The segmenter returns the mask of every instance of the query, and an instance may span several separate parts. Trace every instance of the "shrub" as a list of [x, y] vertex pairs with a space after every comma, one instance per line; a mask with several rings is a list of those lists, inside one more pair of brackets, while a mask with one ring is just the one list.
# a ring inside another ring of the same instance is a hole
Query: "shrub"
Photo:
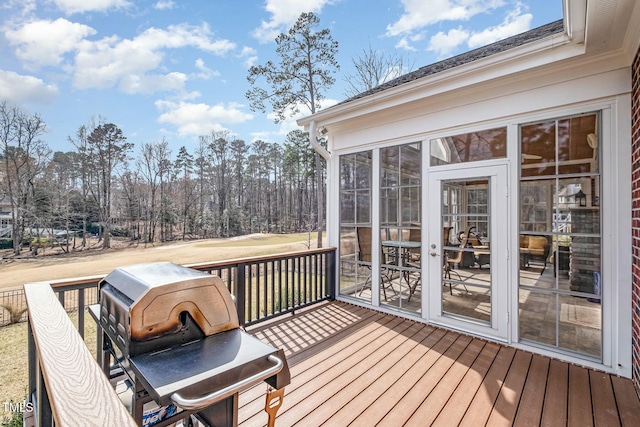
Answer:
[[7, 418], [7, 417], [3, 415], [2, 419], [0, 422], [0, 426], [3, 427], [22, 427], [23, 425], [23, 413], [18, 411], [19, 412], [14, 412], [12, 413], [10, 418]]
[[27, 310], [27, 308], [17, 308], [10, 304], [4, 304], [0, 305], [9, 313], [9, 324], [19, 323], [23, 315]]

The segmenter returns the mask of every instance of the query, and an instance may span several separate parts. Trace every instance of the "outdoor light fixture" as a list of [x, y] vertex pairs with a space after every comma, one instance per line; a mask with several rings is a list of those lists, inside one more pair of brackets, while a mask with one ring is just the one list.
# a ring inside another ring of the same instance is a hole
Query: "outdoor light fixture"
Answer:
[[577, 204], [581, 207], [586, 207], [587, 203], [587, 195], [581, 190], [578, 191], [578, 192], [574, 194], [576, 204]]

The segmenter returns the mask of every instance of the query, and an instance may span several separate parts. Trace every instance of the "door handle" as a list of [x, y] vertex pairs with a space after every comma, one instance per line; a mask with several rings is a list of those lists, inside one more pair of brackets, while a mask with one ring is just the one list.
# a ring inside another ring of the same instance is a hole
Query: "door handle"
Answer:
[[430, 252], [430, 254], [432, 257], [436, 257], [437, 255], [438, 254], [434, 251]]

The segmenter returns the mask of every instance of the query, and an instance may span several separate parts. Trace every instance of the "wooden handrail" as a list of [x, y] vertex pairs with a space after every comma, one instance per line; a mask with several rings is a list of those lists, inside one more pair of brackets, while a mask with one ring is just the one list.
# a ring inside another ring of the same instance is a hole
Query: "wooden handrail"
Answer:
[[[25, 295], [29, 312], [29, 329], [35, 349], [37, 363], [33, 368], [39, 370], [42, 386], [35, 386], [39, 391], [37, 397], [36, 425], [44, 425], [50, 413], [56, 425], [67, 426], [105, 425], [120, 426], [137, 426], [114, 391], [111, 385], [91, 354], [53, 292], [49, 282], [24, 284]], [[50, 411], [44, 405], [48, 400]]]

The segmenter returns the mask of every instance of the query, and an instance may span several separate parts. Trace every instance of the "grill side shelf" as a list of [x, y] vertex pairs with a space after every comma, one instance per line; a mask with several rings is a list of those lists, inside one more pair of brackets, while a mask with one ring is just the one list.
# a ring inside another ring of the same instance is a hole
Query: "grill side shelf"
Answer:
[[268, 359], [270, 355], [278, 356], [278, 350], [239, 329], [228, 330], [187, 344], [170, 348], [160, 352], [144, 354], [130, 358], [130, 365], [137, 378], [155, 401], [164, 406], [172, 403], [171, 397], [175, 392], [185, 399], [195, 399], [224, 389], [273, 368], [274, 363]]

